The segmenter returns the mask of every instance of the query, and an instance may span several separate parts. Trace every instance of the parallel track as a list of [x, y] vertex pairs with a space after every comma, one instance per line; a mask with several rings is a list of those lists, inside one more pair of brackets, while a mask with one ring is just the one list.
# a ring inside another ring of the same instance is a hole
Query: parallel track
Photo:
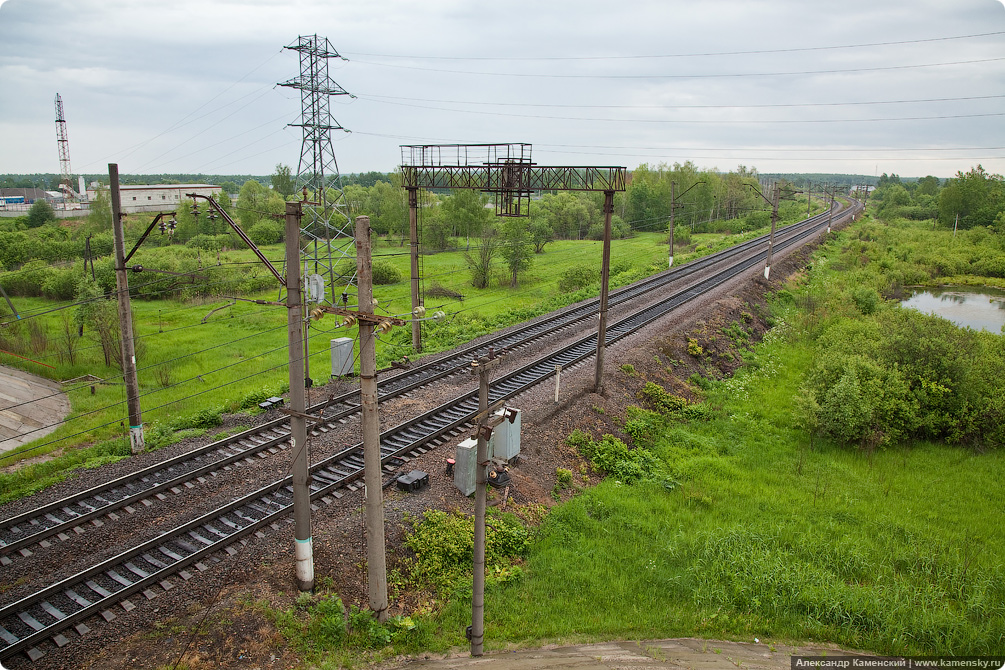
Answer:
[[[288, 418], [280, 418], [86, 490], [7, 519], [0, 521], [0, 564], [8, 565], [19, 556], [31, 556], [33, 544], [48, 549], [52, 535], [64, 540], [88, 527], [84, 524], [101, 525], [117, 518], [116, 511], [122, 509], [129, 513], [145, 499], [154, 503], [170, 491], [177, 492], [221, 471], [235, 467], [255, 455], [266, 457], [288, 447], [290, 434]], [[379, 400], [385, 402], [463, 369], [471, 359], [484, 354], [491, 347], [496, 349], [520, 347], [589, 319], [596, 314], [598, 299], [592, 299], [525, 326], [455, 350], [449, 357], [384, 377], [379, 390]], [[609, 305], [613, 307], [762, 246], [766, 238], [762, 236], [677, 268], [664, 272], [611, 293]], [[325, 421], [313, 427], [314, 435], [329, 431], [359, 411], [359, 393], [358, 388], [311, 407], [307, 412], [316, 415], [324, 411]], [[826, 217], [825, 213], [779, 230], [780, 240], [793, 231], [818, 224]]]
[[[279, 528], [278, 522], [292, 511], [292, 479], [286, 477], [80, 572], [0, 609], [0, 660], [24, 651], [33, 661], [45, 653], [37, 646], [50, 640], [59, 647], [70, 642], [64, 634], [72, 625], [81, 636], [89, 630], [84, 621], [97, 613], [111, 621], [116, 603], [128, 610], [134, 606], [127, 598], [141, 592], [150, 599], [192, 577], [189, 568], [203, 570], [219, 558], [219, 552], [236, 553], [235, 542], [245, 542], [250, 534], [264, 535], [266, 527]], [[392, 464], [429, 444], [438, 444], [469, 426], [478, 411], [477, 391], [472, 391], [380, 434], [382, 465], [393, 471]], [[595, 332], [492, 381], [490, 402], [506, 401], [550, 377], [559, 363], [566, 369], [594, 355], [597, 336]], [[609, 326], [605, 343], [611, 345], [699, 295], [731, 279], [763, 261], [766, 252], [762, 251], [721, 270], [664, 300], [641, 309]], [[354, 445], [311, 466], [311, 500], [328, 503], [342, 495], [340, 489], [363, 477], [362, 444]], [[455, 372], [460, 364], [447, 362], [462, 358], [466, 366], [474, 353], [490, 346], [507, 347], [507, 337], [523, 342], [516, 331], [467, 348], [464, 352], [429, 365], [427, 371], [446, 365], [432, 374], [441, 376]], [[801, 242], [818, 233], [827, 219], [819, 216], [786, 228], [774, 243], [776, 251]], [[411, 376], [403, 372], [389, 380], [402, 382], [400, 394], [430, 381], [403, 381]], [[351, 402], [350, 393], [312, 408], [312, 413]], [[273, 436], [271, 449], [283, 448], [287, 436], [280, 432]], [[219, 442], [201, 453], [205, 454], [222, 449]], [[195, 468], [219, 468], [221, 460]], [[140, 497], [151, 496], [160, 484], [155, 484]], [[584, 308], [585, 304], [562, 313], [572, 313]], [[247, 458], [247, 454], [232, 454], [229, 458]], [[655, 278], [642, 283], [652, 289]], [[266, 425], [266, 430], [276, 431], [279, 425]], [[635, 286], [618, 292], [619, 298]]]

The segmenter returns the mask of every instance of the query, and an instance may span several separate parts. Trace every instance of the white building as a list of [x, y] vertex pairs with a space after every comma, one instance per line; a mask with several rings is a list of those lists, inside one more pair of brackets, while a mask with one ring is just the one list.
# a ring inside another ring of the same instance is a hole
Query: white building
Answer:
[[[205, 196], [212, 196], [218, 199], [222, 196], [222, 187], [214, 185], [200, 184], [166, 184], [162, 185], [120, 185], [121, 209], [123, 213], [152, 212], [172, 211], [176, 209], [180, 201], [187, 199], [187, 194], [192, 193]], [[96, 190], [88, 189], [87, 194], [88, 200], [93, 201], [97, 194]]]

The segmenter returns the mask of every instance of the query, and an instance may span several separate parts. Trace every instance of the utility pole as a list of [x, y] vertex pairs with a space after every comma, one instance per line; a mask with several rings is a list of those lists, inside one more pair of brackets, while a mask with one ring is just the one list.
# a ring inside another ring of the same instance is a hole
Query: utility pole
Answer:
[[675, 192], [676, 182], [671, 180], [671, 208], [669, 226], [669, 251], [668, 268], [672, 267], [674, 255], [674, 229], [676, 204]]
[[127, 274], [124, 258], [124, 234], [122, 220], [118, 168], [117, 164], [109, 164], [110, 187], [115, 260], [116, 279], [123, 374], [126, 387], [131, 451], [134, 454], [142, 452], [145, 448], [136, 364]]
[[490, 462], [488, 451], [488, 439], [491, 434], [489, 411], [489, 373], [502, 362], [502, 358], [494, 358], [491, 349], [489, 357], [483, 357], [472, 363], [472, 372], [479, 376], [479, 412], [481, 417], [479, 422], [476, 457], [476, 490], [473, 559], [473, 582], [471, 644], [471, 655], [477, 657], [483, 656], [484, 618], [485, 552], [486, 537], [485, 518], [487, 502], [487, 468]]
[[[371, 320], [360, 318], [359, 322], [360, 354], [360, 388], [362, 433], [364, 457], [365, 507], [367, 538], [367, 565], [369, 605], [381, 623], [386, 621], [388, 605], [381, 467], [374, 325]], [[355, 240], [357, 257], [358, 309], [361, 317], [373, 316], [370, 218], [361, 215], [356, 219]]]
[[808, 181], [807, 205], [807, 212], [806, 217], [808, 218], [810, 217], [811, 207], [812, 185], [812, 181]]
[[309, 481], [309, 459], [307, 450], [303, 339], [303, 310], [300, 279], [300, 237], [302, 210], [301, 201], [286, 202], [285, 231], [287, 307], [288, 311], [288, 346], [289, 354], [290, 418], [292, 442], [292, 469], [295, 529], [295, 576], [299, 590], [303, 592], [312, 591], [314, 586], [314, 570]]
[[681, 192], [679, 196], [675, 196], [676, 181], [671, 181], [671, 202], [670, 225], [670, 239], [669, 262], [669, 267], [672, 267], [673, 260], [674, 244], [675, 211], [679, 207], [684, 207], [676, 202], [678, 197], [682, 197], [691, 189], [698, 185], [707, 183], [706, 181], [701, 180], [694, 183], [688, 188]]
[[613, 211], [613, 201], [614, 191], [608, 190], [603, 192], [605, 196], [603, 210], [605, 219], [604, 226], [604, 235], [602, 256], [600, 306], [597, 340], [597, 348], [594, 393], [602, 393], [602, 380], [606, 332], [608, 293], [610, 266], [611, 222]]
[[831, 225], [833, 213], [834, 205], [834, 198], [836, 190], [836, 187], [832, 187], [830, 194], [830, 207], [828, 211], [828, 216], [827, 231], [828, 235], [831, 231]]
[[412, 328], [412, 345], [415, 352], [421, 352], [421, 331], [419, 318], [421, 314], [421, 299], [419, 292], [418, 248], [419, 242], [417, 228], [418, 188], [406, 188], [407, 193], [409, 212], [410, 252], [411, 266], [411, 304], [413, 313]]
[[773, 248], [773, 241], [778, 218], [779, 196], [780, 189], [776, 186], [773, 190], [772, 204], [771, 227], [766, 263], [764, 271], [764, 276], [766, 280], [769, 278], [772, 260]]

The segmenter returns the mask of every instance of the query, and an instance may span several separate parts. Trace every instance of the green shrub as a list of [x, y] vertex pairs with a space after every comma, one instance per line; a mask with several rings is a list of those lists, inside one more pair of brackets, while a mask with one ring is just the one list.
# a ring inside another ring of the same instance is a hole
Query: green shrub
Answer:
[[[413, 584], [421, 588], [433, 588], [445, 595], [470, 573], [473, 553], [473, 539], [474, 519], [459, 512], [448, 512], [440, 510], [427, 510], [422, 518], [414, 521], [412, 530], [406, 534], [405, 545], [414, 553], [414, 557], [405, 559], [404, 566], [407, 579]], [[486, 537], [486, 564], [489, 569], [509, 566], [513, 559], [526, 555], [530, 544], [530, 537], [527, 530], [514, 515], [490, 510], [491, 519], [487, 522]]]
[[387, 285], [401, 282], [403, 277], [402, 272], [388, 261], [380, 260], [375, 260], [372, 265], [372, 280], [374, 285]]
[[268, 245], [275, 244], [281, 241], [283, 236], [283, 227], [279, 222], [263, 220], [255, 224], [248, 232], [248, 237], [257, 245]]
[[570, 440], [575, 436], [577, 447], [581, 454], [589, 460], [597, 470], [626, 483], [630, 484], [642, 479], [651, 477], [658, 468], [658, 460], [653, 454], [642, 448], [631, 449], [621, 440], [607, 433], [600, 441], [589, 440], [583, 441], [581, 434], [572, 433]]
[[[691, 244], [692, 240], [692, 230], [687, 226], [674, 226], [674, 243], [675, 247], [682, 246], [687, 246]], [[669, 242], [669, 235], [668, 237], [668, 244]]]
[[591, 284], [599, 280], [599, 271], [596, 269], [587, 265], [579, 265], [563, 272], [559, 280], [559, 290], [564, 293], [569, 293], [574, 292]]
[[74, 299], [76, 295], [79, 275], [74, 272], [72, 268], [53, 268], [53, 272], [45, 281], [42, 287], [42, 294], [46, 297], [57, 300], [69, 301]]
[[689, 403], [684, 397], [674, 395], [665, 390], [661, 385], [653, 382], [647, 382], [645, 386], [638, 393], [638, 398], [646, 402], [655, 410], [665, 414], [679, 413], [685, 409]]
[[877, 291], [871, 287], [861, 286], [852, 290], [851, 296], [856, 306], [862, 314], [869, 315], [875, 312], [880, 302], [880, 297]]
[[222, 249], [225, 243], [229, 238], [225, 235], [212, 235], [200, 234], [193, 237], [186, 243], [186, 247], [191, 248], [196, 248], [208, 251], [218, 251]]

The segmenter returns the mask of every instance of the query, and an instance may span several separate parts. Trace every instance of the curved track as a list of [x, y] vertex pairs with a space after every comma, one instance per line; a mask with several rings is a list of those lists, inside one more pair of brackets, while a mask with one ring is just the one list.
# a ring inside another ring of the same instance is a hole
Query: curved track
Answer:
[[[40, 646], [69, 644], [65, 632], [72, 626], [80, 636], [90, 630], [84, 621], [99, 613], [107, 622], [114, 618], [114, 605], [132, 609], [129, 597], [141, 592], [150, 599], [192, 577], [190, 570], [203, 570], [223, 552], [236, 553], [235, 543], [273, 527], [292, 511], [292, 480], [288, 476], [248, 494], [0, 609], [0, 660], [22, 652], [34, 660], [44, 654]], [[5, 529], [42, 525], [41, 516], [51, 523], [33, 534], [24, 527], [27, 543], [6, 542], [7, 553], [19, 548], [23, 556], [28, 545], [87, 521], [94, 521], [114, 510], [191, 481], [257, 453], [282, 450], [288, 445], [287, 421], [278, 420], [127, 477], [2, 523]], [[655, 276], [612, 294], [612, 300], [623, 302], [717, 264], [727, 265], [657, 303], [642, 308], [607, 327], [607, 346], [635, 332], [679, 306], [762, 263], [767, 251], [750, 252], [766, 242], [764, 236], [691, 264]], [[471, 359], [489, 348], [519, 347], [594, 315], [597, 301], [588, 301], [482, 342], [464, 347], [445, 358], [383, 379], [381, 399], [400, 395], [469, 366]], [[409, 454], [446, 439], [469, 426], [478, 412], [478, 391], [471, 391], [380, 434], [382, 463], [389, 472]], [[552, 376], [558, 363], [567, 368], [595, 354], [597, 335], [595, 331], [492, 381], [490, 403], [505, 401]], [[329, 502], [341, 496], [340, 490], [363, 476], [362, 444], [355, 444], [311, 466], [311, 499]], [[828, 220], [825, 213], [776, 232], [775, 251], [799, 244], [818, 234]], [[315, 424], [315, 432], [357, 411], [358, 391], [353, 391], [310, 408], [312, 414], [333, 412], [324, 424]], [[835, 224], [857, 212], [857, 207], [835, 218]], [[65, 521], [55, 514], [57, 508], [70, 518]]]

